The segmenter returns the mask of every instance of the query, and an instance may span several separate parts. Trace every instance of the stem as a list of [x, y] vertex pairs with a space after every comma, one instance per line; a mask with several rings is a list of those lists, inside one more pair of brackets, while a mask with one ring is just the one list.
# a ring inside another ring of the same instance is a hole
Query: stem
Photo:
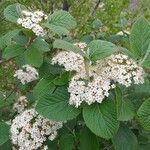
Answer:
[[142, 65], [149, 55], [150, 53], [150, 44], [148, 48], [148, 49], [144, 57], [140, 63], [138, 64]]
[[76, 137], [75, 133], [65, 124], [64, 125], [74, 137]]
[[5, 101], [16, 91], [16, 90], [19, 84], [20, 83], [18, 83], [15, 88], [11, 91], [9, 95], [2, 100]]
[[99, 0], [96, 4], [93, 10], [90, 15], [90, 16], [94, 16], [95, 13], [101, 1], [102, 0]]

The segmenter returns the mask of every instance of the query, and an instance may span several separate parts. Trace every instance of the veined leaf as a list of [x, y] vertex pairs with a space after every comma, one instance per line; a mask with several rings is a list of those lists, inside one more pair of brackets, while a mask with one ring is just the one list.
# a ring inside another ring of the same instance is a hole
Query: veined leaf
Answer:
[[33, 42], [31, 45], [32, 48], [36, 49], [40, 52], [46, 52], [50, 50], [49, 44], [43, 39], [39, 37], [37, 37]]
[[17, 44], [13, 44], [8, 46], [7, 46], [4, 51], [3, 54], [3, 58], [8, 59], [15, 57], [23, 53], [24, 53], [25, 49], [26, 50], [24, 46]]
[[78, 109], [73, 106], [69, 105], [69, 94], [67, 88], [68, 87], [63, 86], [62, 87], [58, 87], [54, 92], [49, 94], [50, 95], [43, 95], [42, 99], [41, 97], [37, 104], [36, 109], [38, 112], [40, 114], [49, 119], [59, 121], [63, 121], [70, 120], [76, 117], [81, 111], [78, 107]]
[[0, 145], [1, 145], [8, 141], [9, 139], [9, 127], [10, 129], [9, 125], [8, 125], [4, 122], [0, 122]]
[[135, 135], [129, 128], [124, 125], [122, 125], [119, 129], [117, 133], [113, 138], [112, 140], [114, 148], [116, 149], [114, 150], [136, 150], [138, 145], [137, 139]]
[[33, 94], [36, 99], [39, 99], [45, 95], [49, 94], [53, 92], [55, 90], [56, 86], [52, 83], [54, 79], [54, 77], [55, 76], [51, 75], [49, 77], [44, 79], [44, 78], [40, 80], [34, 88], [33, 90]]
[[131, 120], [134, 116], [135, 114], [133, 104], [130, 102], [132, 101], [126, 100], [123, 99], [121, 90], [117, 87], [115, 90], [116, 94], [116, 105], [117, 115], [117, 119], [120, 121], [124, 121]]
[[69, 134], [62, 134], [61, 138], [60, 136], [59, 146], [61, 150], [73, 150], [74, 144], [74, 139], [73, 135]]
[[54, 26], [58, 26], [63, 27], [69, 30], [75, 28], [76, 26], [76, 22], [75, 20], [68, 12], [64, 11], [56, 11], [51, 15], [49, 15], [48, 20], [48, 22], [47, 23]]
[[40, 67], [42, 65], [43, 61], [43, 54], [33, 47], [30, 47], [25, 51], [24, 56], [25, 54], [25, 59], [26, 63], [36, 67]]
[[89, 46], [89, 55], [91, 59], [91, 60], [96, 61], [104, 58], [110, 55], [114, 52], [117, 51], [117, 46], [116, 46], [112, 43], [106, 41], [100, 40], [93, 40], [93, 41], [89, 43], [88, 48]]
[[88, 106], [84, 107], [83, 110], [83, 116], [86, 124], [89, 129], [94, 133], [99, 136], [107, 139], [111, 138], [116, 134], [119, 127], [119, 122], [117, 120], [117, 116], [115, 108], [115, 104], [109, 99], [108, 99], [99, 104], [95, 104]]
[[67, 29], [64, 27], [54, 25], [50, 24], [45, 24], [44, 23], [45, 27], [49, 28], [52, 32], [57, 34], [60, 35], [68, 35], [69, 32], [68, 29]]
[[81, 54], [83, 56], [85, 56], [85, 54], [80, 50], [81, 49], [73, 45], [73, 43], [70, 43], [66, 41], [62, 40], [55, 40], [53, 44], [53, 47], [58, 49], [62, 49], [68, 51], [73, 51], [73, 52]]
[[150, 108], [149, 110], [150, 106], [150, 98], [147, 99], [147, 100], [142, 103], [144, 104], [142, 104], [137, 112], [138, 120], [143, 128], [145, 128], [145, 129], [150, 131]]
[[148, 21], [143, 17], [140, 17], [135, 23], [132, 28], [130, 36], [130, 43], [132, 50], [132, 51], [138, 59], [139, 58], [140, 58], [144, 56], [147, 50], [150, 43], [150, 25]]
[[79, 136], [80, 145], [79, 143], [80, 148], [78, 149], [83, 150], [99, 150], [100, 148], [99, 143], [97, 138], [88, 128], [84, 127], [85, 128], [81, 129]]
[[18, 18], [21, 17], [21, 12], [22, 10], [26, 10], [26, 7], [25, 6], [18, 3], [10, 5], [4, 10], [4, 15], [7, 20], [13, 22], [15, 22], [16, 23]]

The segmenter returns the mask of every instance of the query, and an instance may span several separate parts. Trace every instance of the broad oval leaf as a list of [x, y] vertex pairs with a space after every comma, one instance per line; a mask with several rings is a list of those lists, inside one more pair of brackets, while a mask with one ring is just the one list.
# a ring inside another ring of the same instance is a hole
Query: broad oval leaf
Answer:
[[80, 48], [79, 48], [74, 45], [72, 44], [74, 43], [70, 43], [66, 41], [62, 40], [55, 40], [53, 44], [53, 48], [62, 49], [68, 51], [73, 51], [73, 52], [81, 54], [83, 56], [85, 56], [85, 53], [82, 52]]
[[114, 52], [118, 50], [116, 45], [113, 44], [113, 43], [101, 40], [93, 40], [93, 41], [89, 43], [88, 48], [89, 46], [89, 58], [90, 56], [91, 60], [96, 61], [104, 58], [110, 55]]
[[74, 148], [74, 142], [75, 144], [74, 140], [74, 136], [71, 134], [62, 134], [60, 138], [59, 144], [59, 148], [62, 150], [73, 150]]
[[69, 82], [70, 74], [69, 72], [65, 72], [59, 76], [56, 77], [53, 81], [54, 84], [60, 86], [67, 84]]
[[56, 86], [52, 83], [54, 79], [54, 76], [52, 75], [48, 75], [50, 76], [46, 78], [42, 78], [37, 84], [34, 88], [33, 90], [33, 94], [36, 99], [39, 99], [45, 95], [51, 93], [55, 90]]
[[8, 46], [4, 49], [3, 56], [4, 59], [9, 59], [17, 56], [23, 54], [26, 49], [25, 48], [25, 47], [19, 44], [13, 44]]
[[38, 112], [40, 114], [47, 118], [52, 120], [61, 121], [70, 120], [76, 117], [81, 111], [81, 110], [74, 107], [70, 105], [69, 104], [69, 94], [66, 86], [62, 86], [60, 87], [59, 87], [52, 93], [48, 95], [43, 95], [45, 96], [41, 97], [37, 104], [36, 109]]
[[8, 125], [4, 122], [0, 122], [0, 145], [1, 145], [8, 141], [9, 139], [9, 127], [10, 129], [9, 125]]
[[104, 138], [108, 139], [113, 137], [116, 133], [119, 127], [119, 122], [117, 120], [117, 116], [116, 112], [115, 105], [110, 99], [108, 99], [99, 104], [94, 104], [90, 106], [87, 106], [83, 108], [83, 115], [85, 122], [87, 126], [92, 132], [101, 137]]
[[147, 50], [150, 43], [150, 25], [148, 21], [143, 17], [140, 17], [134, 24], [131, 30], [130, 39], [130, 44], [132, 49], [131, 49], [133, 53], [134, 53], [137, 58], [140, 58], [144, 56]]
[[64, 11], [56, 11], [51, 15], [49, 15], [47, 24], [51, 24], [50, 25], [63, 27], [69, 30], [75, 28], [76, 26], [76, 22], [75, 20], [68, 12]]
[[97, 139], [96, 135], [93, 134], [88, 128], [84, 127], [85, 128], [81, 129], [79, 136], [79, 143], [80, 141], [79, 148], [80, 146], [79, 150], [99, 150], [100, 148], [99, 142], [98, 141], [98, 137]]
[[143, 128], [145, 128], [145, 129], [150, 131], [150, 98], [147, 99], [147, 100], [143, 102], [143, 103], [140, 107], [137, 112], [138, 120]]
[[0, 48], [2, 49], [6, 47], [7, 46], [12, 44], [12, 39], [18, 35], [20, 31], [19, 29], [15, 29], [15, 30], [7, 32], [6, 34], [1, 37], [0, 38]]
[[37, 38], [36, 38], [30, 46], [35, 49], [36, 49], [40, 52], [46, 52], [50, 50], [49, 44], [43, 39], [39, 37]]
[[26, 63], [36, 67], [40, 67], [42, 65], [43, 61], [43, 56], [42, 52], [40, 52], [35, 48], [32, 46], [30, 47], [26, 50], [24, 54], [25, 56], [25, 61]]
[[133, 105], [131, 101], [124, 99], [123, 98], [121, 90], [117, 87], [115, 90], [116, 98], [116, 105], [117, 115], [117, 119], [120, 121], [126, 121], [131, 120], [134, 116], [135, 114]]
[[64, 27], [52, 25], [53, 24], [45, 24], [44, 23], [45, 27], [49, 28], [52, 32], [57, 34], [60, 35], [68, 35], [69, 34], [69, 30]]
[[18, 3], [10, 5], [4, 10], [4, 15], [7, 20], [12, 22], [16, 23], [18, 18], [21, 17], [21, 12], [22, 10], [26, 10], [26, 7], [25, 6]]
[[124, 125], [120, 126], [120, 127], [117, 133], [113, 138], [112, 140], [114, 148], [116, 149], [114, 150], [136, 150], [138, 145], [138, 143], [137, 139], [135, 135], [129, 128]]

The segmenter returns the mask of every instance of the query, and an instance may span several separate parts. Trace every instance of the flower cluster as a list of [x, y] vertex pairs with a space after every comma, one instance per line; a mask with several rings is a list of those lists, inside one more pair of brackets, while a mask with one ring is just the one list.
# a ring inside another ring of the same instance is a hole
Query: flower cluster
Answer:
[[54, 140], [57, 135], [57, 130], [61, 128], [62, 126], [62, 122], [57, 122], [46, 119], [39, 115], [35, 110], [36, 109], [30, 109], [23, 112], [23, 113], [19, 115], [13, 120], [10, 131], [11, 131], [11, 137], [13, 145], [13, 149], [16, 150], [31, 150], [42, 149], [46, 150], [49, 148], [43, 144], [47, 139], [48, 138], [50, 140]]
[[20, 24], [25, 28], [30, 29], [38, 36], [43, 36], [45, 35], [45, 31], [44, 30], [39, 24], [42, 20], [47, 19], [47, 15], [43, 13], [45, 12], [41, 11], [36, 11], [32, 12], [25, 10], [24, 10], [20, 13], [22, 14], [22, 18], [19, 18], [17, 21], [18, 24]]
[[28, 105], [28, 101], [26, 97], [27, 96], [20, 96], [17, 100], [13, 107], [13, 109], [17, 111], [19, 114], [23, 112], [27, 107]]
[[36, 69], [31, 66], [27, 64], [27, 65], [22, 66], [22, 69], [20, 69], [16, 71], [15, 72], [14, 77], [16, 77], [20, 80], [22, 84], [25, 84], [33, 81], [37, 79], [38, 79], [39, 75]]
[[[89, 105], [95, 102], [101, 103], [104, 99], [105, 98], [109, 96], [110, 90], [116, 87], [116, 83], [118, 83], [127, 86], [125, 87], [131, 86], [132, 82], [134, 84], [140, 84], [144, 83], [144, 72], [143, 68], [138, 65], [135, 61], [129, 58], [125, 55], [119, 53], [115, 54], [113, 54], [105, 59], [101, 61], [97, 61], [95, 65], [92, 65], [89, 61], [88, 73], [84, 62], [84, 58], [79, 54], [76, 54], [72, 52], [68, 52], [64, 51], [59, 53], [53, 58], [53, 63], [57, 63], [64, 66], [67, 71], [74, 71], [78, 72], [75, 75], [71, 80], [68, 89], [69, 94], [70, 92], [70, 97], [69, 104], [71, 105], [75, 105], [75, 107], [80, 107], [81, 103], [85, 102]], [[81, 45], [77, 43], [76, 46], [80, 47], [82, 51], [83, 51], [86, 46], [86, 44], [82, 45], [81, 43]]]
[[[118, 83], [126, 86], [127, 87], [131, 86], [132, 82], [134, 84], [143, 84], [144, 82], [144, 72], [143, 68], [138, 65], [135, 61], [131, 59], [127, 56], [122, 54], [112, 54], [112, 55], [108, 57], [105, 61], [104, 65], [101, 66], [103, 67], [99, 67], [98, 70], [102, 70], [102, 73], [109, 78], [115, 82], [119, 82]], [[99, 64], [98, 66], [100, 66]]]
[[74, 76], [70, 82], [68, 90], [70, 94], [70, 98], [69, 102], [71, 105], [75, 105], [75, 107], [79, 107], [83, 101], [84, 102], [85, 102], [89, 104], [89, 105], [95, 102], [101, 103], [104, 98], [109, 96], [109, 91], [114, 88], [116, 87], [115, 83], [118, 83], [127, 86], [125, 87], [131, 86], [132, 83], [137, 84], [143, 84], [144, 82], [144, 71], [142, 67], [138, 66], [138, 64], [127, 56], [119, 53], [120, 54], [113, 54], [105, 59], [104, 61], [97, 61], [96, 65], [93, 67], [89, 68], [89, 77], [92, 79], [89, 81], [87, 81], [86, 73], [81, 72]]
[[79, 107], [80, 106], [82, 102], [86, 102], [89, 105], [95, 102], [101, 103], [104, 98], [109, 96], [109, 90], [116, 87], [115, 86], [115, 85], [110, 82], [112, 81], [104, 76], [99, 76], [95, 73], [90, 73], [90, 75], [91, 81], [88, 81], [85, 72], [83, 73], [79, 73], [73, 77], [70, 83], [68, 89], [69, 94], [70, 92], [70, 97], [69, 104], [71, 105], [75, 105], [75, 107]]
[[[84, 58], [79, 54], [75, 53], [71, 51], [70, 52], [64, 51], [60, 51], [57, 55], [53, 57], [52, 61], [52, 65], [53, 64], [59, 63], [57, 64], [62, 65], [65, 67], [66, 71], [74, 71], [79, 72], [84, 69]], [[83, 49], [87, 46], [86, 43], [75, 43], [74, 45], [78, 47], [83, 51], [85, 50]]]

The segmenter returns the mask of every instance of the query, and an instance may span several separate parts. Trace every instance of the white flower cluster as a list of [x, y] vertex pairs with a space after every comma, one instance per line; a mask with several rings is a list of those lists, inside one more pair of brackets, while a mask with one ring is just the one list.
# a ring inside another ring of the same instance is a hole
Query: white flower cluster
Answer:
[[31, 66], [27, 64], [27, 65], [22, 66], [22, 69], [20, 69], [16, 71], [15, 72], [14, 77], [16, 77], [20, 80], [22, 84], [25, 84], [33, 81], [37, 79], [38, 79], [39, 75], [36, 69]]
[[[71, 105], [75, 105], [75, 107], [79, 107], [83, 102], [85, 102], [89, 105], [95, 102], [101, 103], [104, 99], [105, 98], [109, 96], [110, 90], [116, 87], [116, 83], [118, 83], [127, 86], [125, 87], [131, 86], [132, 82], [134, 84], [143, 84], [144, 82], [144, 72], [143, 68], [138, 65], [135, 61], [129, 58], [125, 55], [120, 53], [113, 54], [105, 59], [100, 61], [97, 61], [95, 65], [92, 65], [90, 61], [87, 67], [82, 56], [73, 52], [61, 51], [52, 59], [52, 64], [59, 63], [57, 64], [62, 65], [65, 67], [66, 71], [75, 71], [77, 72], [71, 80], [69, 84], [68, 91], [70, 94], [69, 104]], [[74, 45], [78, 47], [84, 52], [85, 52], [85, 48], [87, 47], [86, 43], [75, 43]]]
[[87, 80], [87, 77], [85, 72], [83, 69], [82, 71], [77, 73], [72, 79], [69, 85], [68, 92], [70, 93], [70, 97], [69, 104], [74, 105], [76, 106], [74, 107], [78, 107], [82, 104], [81, 103], [85, 102], [89, 105], [95, 102], [101, 103], [104, 99], [104, 98], [109, 96], [110, 90], [116, 87], [116, 83], [118, 83], [127, 86], [125, 87], [131, 86], [132, 82], [134, 84], [143, 84], [144, 82], [144, 71], [142, 67], [138, 66], [138, 64], [127, 56], [122, 54], [113, 54], [107, 58], [103, 61], [98, 61], [94, 67], [90, 66], [89, 71], [89, 76], [90, 80]]
[[[62, 65], [65, 67], [66, 71], [74, 71], [79, 72], [84, 69], [84, 58], [79, 54], [75, 53], [71, 51], [70, 52], [64, 51], [60, 51], [54, 58], [53, 56], [52, 63], [53, 64], [59, 63], [57, 64]], [[74, 45], [78, 47], [83, 51], [85, 50], [83, 49], [87, 46], [86, 43], [75, 43]]]
[[70, 97], [69, 104], [71, 105], [75, 105], [75, 107], [79, 107], [80, 106], [82, 102], [86, 102], [89, 105], [95, 102], [101, 103], [104, 98], [109, 96], [109, 90], [116, 87], [115, 86], [115, 85], [110, 82], [112, 81], [104, 76], [97, 76], [94, 72], [93, 76], [91, 72], [90, 77], [91, 78], [93, 79], [90, 81], [88, 81], [85, 73], [79, 73], [73, 77], [69, 85], [68, 92], [70, 93]]
[[13, 147], [14, 150], [33, 150], [42, 149], [46, 150], [49, 148], [46, 146], [44, 146], [44, 142], [48, 139], [53, 140], [56, 138], [57, 134], [57, 130], [61, 128], [62, 126], [62, 122], [57, 122], [48, 120], [39, 115], [35, 110], [36, 109], [30, 109], [23, 112], [23, 113], [19, 115], [13, 120], [10, 131], [11, 131], [11, 136]]
[[27, 96], [20, 96], [17, 100], [13, 107], [13, 109], [17, 111], [19, 114], [23, 112], [28, 106], [28, 101], [26, 97]]
[[113, 54], [107, 58], [104, 64], [101, 68], [97, 69], [100, 70], [102, 70], [102, 73], [109, 78], [115, 82], [119, 82], [118, 83], [126, 86], [127, 87], [131, 86], [132, 82], [134, 84], [143, 84], [144, 82], [144, 72], [143, 68], [138, 65], [135, 61], [129, 58], [128, 57], [128, 56], [121, 54]]
[[45, 20], [49, 17], [42, 11], [36, 11], [32, 12], [25, 10], [24, 10], [20, 13], [22, 14], [22, 18], [19, 18], [17, 21], [18, 24], [20, 24], [25, 28], [30, 29], [38, 36], [43, 36], [45, 35], [45, 31], [44, 30], [39, 24], [41, 21], [45, 19]]

